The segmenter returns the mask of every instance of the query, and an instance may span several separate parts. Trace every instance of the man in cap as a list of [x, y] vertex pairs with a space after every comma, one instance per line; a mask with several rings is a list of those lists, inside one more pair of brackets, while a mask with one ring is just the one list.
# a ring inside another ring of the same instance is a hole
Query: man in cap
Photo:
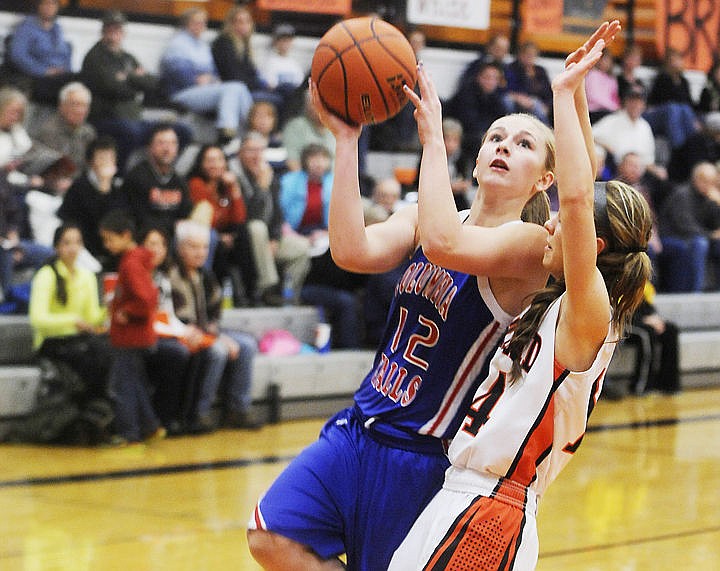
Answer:
[[289, 24], [278, 24], [272, 32], [272, 42], [270, 52], [267, 59], [261, 69], [261, 73], [269, 88], [274, 90], [278, 89], [294, 89], [303, 82], [305, 74], [299, 63], [290, 54], [291, 49], [295, 34], [295, 28]]
[[[90, 50], [85, 57], [82, 65], [81, 74], [83, 81], [93, 94], [89, 120], [95, 125], [99, 133], [109, 135], [116, 139], [118, 146], [118, 166], [123, 172], [127, 160], [132, 152], [146, 144], [148, 136], [156, 122], [142, 120], [143, 99], [149, 94], [154, 94], [158, 86], [157, 78], [147, 72], [134, 56], [123, 49], [126, 19], [123, 13], [116, 11], [110, 11], [103, 16], [101, 38]], [[181, 148], [192, 140], [192, 132], [188, 126], [179, 123], [175, 125]]]
[[295, 28], [289, 24], [279, 24], [272, 31], [272, 42], [267, 56], [259, 70], [261, 77], [269, 89], [281, 98], [277, 104], [281, 117], [287, 117], [286, 104], [300, 86], [306, 83], [306, 74], [299, 62], [291, 56], [290, 52], [295, 35]]

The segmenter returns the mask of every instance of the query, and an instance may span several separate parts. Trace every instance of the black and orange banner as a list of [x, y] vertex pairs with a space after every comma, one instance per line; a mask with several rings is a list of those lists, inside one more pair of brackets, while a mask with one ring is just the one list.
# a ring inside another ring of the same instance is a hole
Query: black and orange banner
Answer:
[[657, 3], [656, 12], [656, 42], [658, 53], [663, 56], [667, 48], [672, 48], [681, 52], [684, 56], [685, 65], [691, 69], [708, 70], [712, 63], [714, 54], [718, 54], [720, 29], [720, 0], [663, 0]]
[[351, 0], [258, 0], [257, 7], [264, 10], [301, 12], [323, 14], [329, 14], [346, 15], [350, 13], [352, 4]]

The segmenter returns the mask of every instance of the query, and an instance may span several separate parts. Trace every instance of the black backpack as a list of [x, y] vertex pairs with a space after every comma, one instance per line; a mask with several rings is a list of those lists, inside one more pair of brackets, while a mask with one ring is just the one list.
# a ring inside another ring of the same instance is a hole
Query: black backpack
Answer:
[[38, 361], [41, 373], [41, 377], [36, 391], [34, 404], [32, 410], [28, 415], [14, 420], [5, 438], [11, 442], [36, 443], [53, 443], [58, 442], [66, 431], [81, 418], [81, 411], [76, 397], [84, 392], [84, 385], [80, 377], [71, 367], [59, 361], [52, 361], [42, 357]]

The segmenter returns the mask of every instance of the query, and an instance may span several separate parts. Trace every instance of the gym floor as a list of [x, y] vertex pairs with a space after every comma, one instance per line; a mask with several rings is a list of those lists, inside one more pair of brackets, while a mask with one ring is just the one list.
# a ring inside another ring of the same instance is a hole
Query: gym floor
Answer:
[[[279, 423], [255, 432], [223, 430], [207, 436], [166, 440], [148, 445], [111, 449], [58, 448], [14, 445], [0, 445], [0, 570], [134, 571], [257, 570], [247, 550], [245, 527], [257, 497], [300, 449], [315, 439], [323, 421], [318, 419]], [[690, 390], [673, 397], [653, 395], [614, 402], [601, 400], [593, 413], [589, 430], [577, 454], [540, 503], [538, 521], [540, 540], [539, 571], [678, 571], [688, 569], [720, 569], [720, 390]]]

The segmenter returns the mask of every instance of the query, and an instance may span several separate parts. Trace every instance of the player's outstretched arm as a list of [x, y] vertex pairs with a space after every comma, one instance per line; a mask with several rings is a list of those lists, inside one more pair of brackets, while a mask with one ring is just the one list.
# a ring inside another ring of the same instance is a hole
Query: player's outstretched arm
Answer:
[[422, 154], [418, 182], [418, 211], [420, 239], [426, 254], [432, 260], [436, 251], [441, 255], [454, 252], [461, 237], [462, 229], [452, 193], [442, 129], [442, 108], [435, 86], [427, 70], [421, 62], [417, 68], [417, 78], [420, 96], [407, 86], [403, 88], [415, 109], [414, 115], [417, 123], [419, 139], [422, 145]]
[[[579, 119], [583, 133], [585, 145], [591, 162], [593, 174], [597, 172], [597, 161], [594, 146], [594, 141], [589, 116], [589, 112], [585, 87], [584, 76], [575, 91], [574, 97], [576, 112]], [[619, 21], [615, 20], [609, 22], [603, 22], [588, 39], [576, 50], [567, 56], [565, 63], [566, 68], [572, 64], [580, 62], [592, 49], [599, 40], [603, 40], [606, 47], [612, 42], [621, 28]]]
[[562, 254], [562, 269], [567, 291], [559, 320], [557, 342], [566, 347], [570, 345], [581, 354], [594, 355], [598, 345], [605, 337], [610, 319], [608, 295], [602, 276], [596, 266], [598, 248], [605, 246], [597, 239], [594, 221], [594, 175], [589, 155], [586, 149], [582, 120], [578, 115], [574, 102], [576, 93], [588, 72], [600, 59], [605, 43], [601, 37], [580, 59], [571, 62], [552, 82], [557, 158], [556, 171], [560, 209], [559, 222], [554, 220], [554, 234], [560, 233]]
[[329, 235], [331, 252], [336, 263], [346, 270], [362, 273], [376, 273], [391, 270], [411, 254], [415, 246], [415, 234], [417, 217], [415, 207], [397, 213], [384, 222], [365, 228], [362, 198], [360, 194], [358, 152], [358, 141], [362, 127], [349, 125], [326, 109], [320, 100], [316, 87], [311, 82], [310, 87], [313, 104], [321, 121], [333, 134], [336, 140], [335, 168], [329, 211]]

